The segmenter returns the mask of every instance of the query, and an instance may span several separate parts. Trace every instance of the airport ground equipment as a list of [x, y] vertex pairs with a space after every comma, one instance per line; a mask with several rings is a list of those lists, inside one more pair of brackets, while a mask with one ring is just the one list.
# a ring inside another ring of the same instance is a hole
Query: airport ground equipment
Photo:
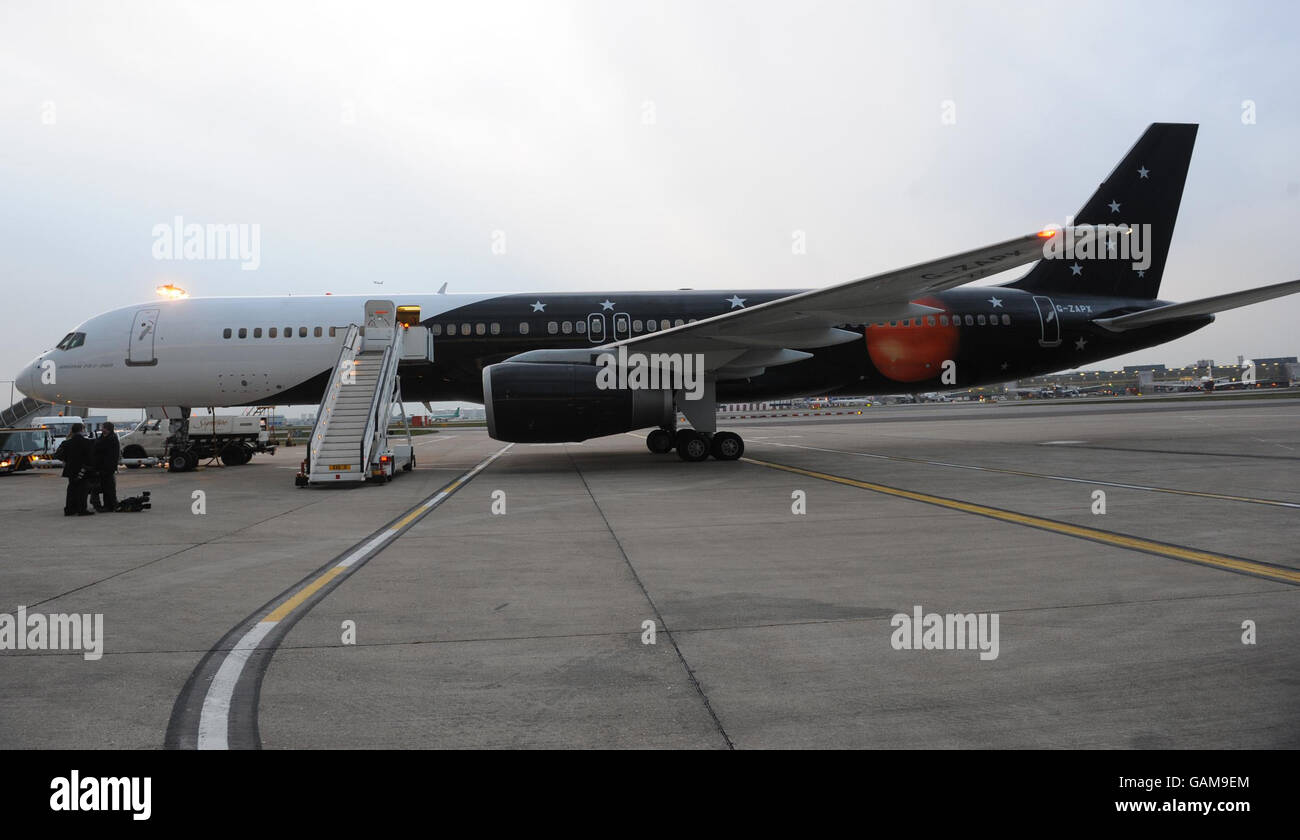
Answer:
[[[369, 481], [382, 482], [389, 480], [399, 467], [406, 472], [414, 466], [413, 443], [402, 402], [398, 366], [410, 346], [422, 344], [427, 355], [430, 339], [424, 326], [398, 325], [395, 306], [391, 301], [371, 300], [365, 303], [364, 326], [349, 325], [313, 428], [303, 471], [295, 478], [298, 486]], [[395, 409], [399, 414], [396, 430], [390, 429]]]
[[50, 457], [51, 452], [49, 431], [42, 428], [0, 428], [0, 475], [4, 475], [24, 471], [40, 464], [42, 459]]
[[157, 418], [146, 419], [121, 437], [122, 460], [129, 469], [150, 463], [150, 459], [165, 460], [172, 471], [183, 471], [194, 468], [204, 459], [219, 458], [227, 467], [245, 464], [258, 452], [274, 453], [275, 446], [269, 443], [269, 435], [261, 418], [234, 416], [195, 416], [188, 420], [187, 433], [182, 437], [172, 434], [168, 421]]

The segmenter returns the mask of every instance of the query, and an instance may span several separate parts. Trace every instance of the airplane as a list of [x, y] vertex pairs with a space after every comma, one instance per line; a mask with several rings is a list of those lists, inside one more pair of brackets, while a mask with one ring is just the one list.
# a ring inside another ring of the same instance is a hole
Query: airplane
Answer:
[[[403, 400], [484, 403], [489, 434], [497, 440], [534, 443], [573, 442], [647, 428], [646, 446], [654, 453], [676, 452], [685, 461], [739, 459], [745, 446], [739, 434], [717, 430], [716, 405], [724, 403], [875, 393], [950, 391], [1071, 369], [1173, 340], [1209, 325], [1217, 312], [1300, 292], [1300, 279], [1178, 304], [1157, 299], [1197, 132], [1196, 124], [1152, 123], [1066, 228], [1050, 228], [913, 266], [814, 290], [726, 289], [653, 292], [392, 295], [400, 325], [428, 327], [433, 352], [399, 367]], [[183, 298], [130, 305], [92, 317], [22, 369], [16, 377], [18, 389], [40, 401], [114, 408], [190, 407], [320, 404], [349, 324], [359, 324], [365, 296]], [[601, 387], [601, 355], [621, 352], [669, 362], [673, 353], [700, 360], [704, 375], [697, 392], [661, 386], [657, 390]], [[1098, 253], [1058, 259], [1047, 250], [1091, 226], [1122, 224]], [[1140, 236], [1147, 246], [1146, 263], [1129, 258], [1114, 258], [1116, 236]], [[1034, 262], [1025, 275], [1001, 285], [970, 287], [972, 281]], [[54, 382], [44, 382], [42, 364], [53, 361], [58, 372]], [[684, 413], [690, 428], [678, 428], [676, 411]]]

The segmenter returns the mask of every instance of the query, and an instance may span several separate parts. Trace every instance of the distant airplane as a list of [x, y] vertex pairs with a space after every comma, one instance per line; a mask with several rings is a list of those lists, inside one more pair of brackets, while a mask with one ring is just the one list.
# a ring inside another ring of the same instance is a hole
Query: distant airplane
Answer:
[[[648, 428], [647, 445], [654, 453], [676, 451], [685, 460], [735, 460], [745, 451], [740, 435], [716, 429], [716, 403], [760, 402], [800, 397], [929, 392], [989, 385], [1069, 369], [1165, 343], [1211, 324], [1213, 313], [1296, 293], [1300, 279], [1178, 304], [1157, 299], [1197, 131], [1195, 124], [1153, 124], [1075, 216], [1074, 227], [1035, 232], [921, 264], [816, 290], [725, 289], [645, 292], [391, 295], [402, 328], [427, 327], [428, 353], [400, 364], [402, 399], [483, 402], [490, 436], [508, 442], [566, 442]], [[157, 301], [115, 309], [86, 321], [16, 374], [18, 389], [39, 400], [116, 408], [277, 405], [322, 401], [349, 325], [362, 323], [365, 296], [328, 296], [197, 298]], [[600, 355], [621, 352], [648, 359], [662, 353], [701, 361], [699, 392], [659, 385], [658, 390], [601, 387]], [[1000, 286], [969, 287], [975, 280], [1036, 261], [1026, 275]], [[41, 376], [46, 361], [57, 363], [57, 381]], [[1056, 149], [1033, 164], [1069, 159]], [[685, 413], [691, 428], [677, 429], [676, 410]], [[935, 239], [949, 231], [929, 229]]]

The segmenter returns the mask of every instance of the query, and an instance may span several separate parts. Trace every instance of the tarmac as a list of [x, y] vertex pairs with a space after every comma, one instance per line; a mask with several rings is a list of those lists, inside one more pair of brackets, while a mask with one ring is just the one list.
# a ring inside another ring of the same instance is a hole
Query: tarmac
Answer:
[[[417, 438], [417, 469], [381, 486], [294, 488], [301, 446], [247, 464], [172, 475], [158, 468], [120, 471], [119, 497], [151, 490], [151, 511], [63, 518], [64, 481], [52, 470], [0, 476], [0, 517], [6, 545], [0, 568], [0, 613], [103, 614], [103, 658], [87, 660], [79, 650], [0, 650], [0, 747], [11, 748], [1092, 748], [1300, 748], [1300, 399], [897, 406], [826, 418], [723, 421], [746, 438], [745, 461], [689, 463], [647, 451], [638, 432], [569, 445], [503, 445], [472, 427]], [[896, 649], [898, 634], [917, 608], [923, 613], [998, 616], [996, 659], [965, 649]]]

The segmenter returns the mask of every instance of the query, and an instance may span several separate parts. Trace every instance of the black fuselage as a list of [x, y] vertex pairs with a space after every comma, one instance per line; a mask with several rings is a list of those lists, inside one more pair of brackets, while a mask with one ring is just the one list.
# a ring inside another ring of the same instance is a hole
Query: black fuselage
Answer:
[[[1041, 296], [1001, 285], [952, 290], [916, 300], [943, 313], [906, 320], [841, 325], [863, 337], [851, 342], [809, 350], [814, 358], [765, 370], [760, 375], [717, 383], [718, 400], [728, 402], [808, 396], [938, 391], [1004, 382], [1034, 375], [1075, 368], [1180, 337], [1214, 321], [1211, 315], [1118, 334], [1094, 325], [1091, 320], [1159, 306], [1158, 301], [1076, 295]], [[482, 368], [526, 351], [595, 346], [647, 334], [651, 320], [656, 331], [794, 294], [800, 290], [682, 291], [667, 293], [571, 293], [498, 296], [459, 307], [422, 321], [434, 333], [435, 361], [401, 366], [404, 399], [482, 401]]]

